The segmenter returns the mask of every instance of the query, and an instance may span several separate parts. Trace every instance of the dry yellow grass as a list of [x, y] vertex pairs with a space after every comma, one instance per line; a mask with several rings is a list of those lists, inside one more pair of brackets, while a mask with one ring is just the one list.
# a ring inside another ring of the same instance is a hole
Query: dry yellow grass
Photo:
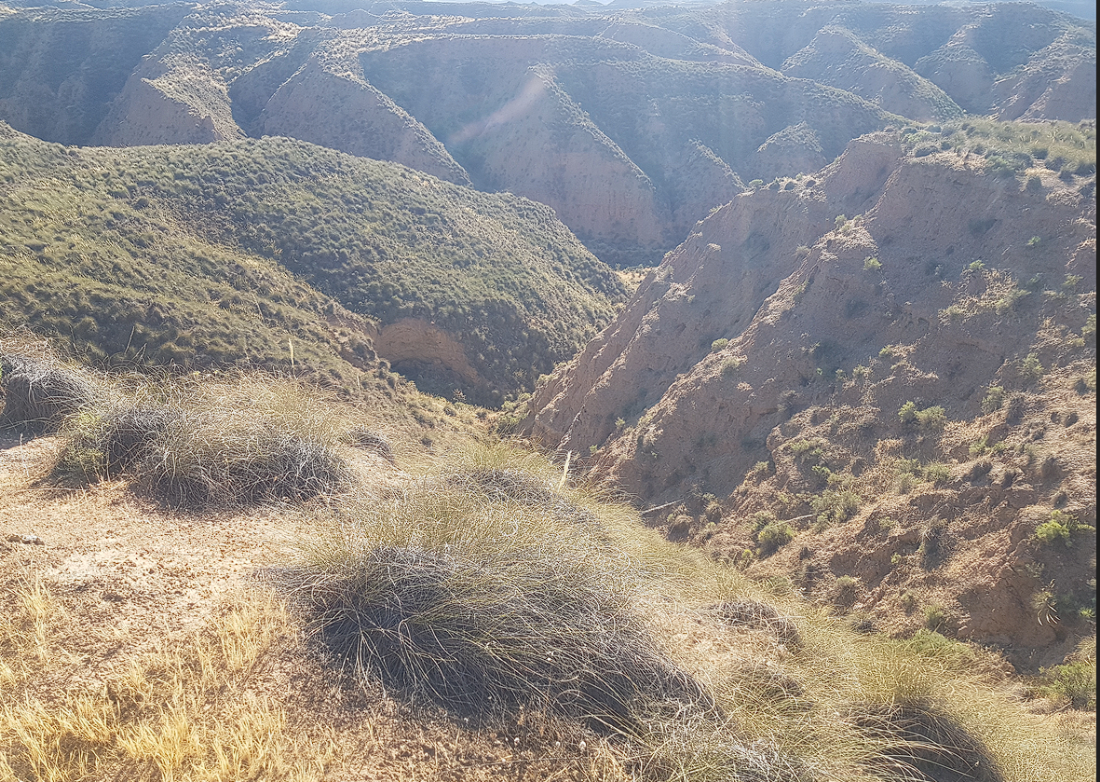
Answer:
[[63, 782], [67, 780], [124, 778], [217, 781], [268, 779], [302, 780], [319, 779], [330, 747], [324, 744], [306, 746], [288, 731], [286, 706], [247, 687], [257, 665], [295, 633], [282, 606], [268, 593], [258, 591], [237, 596], [202, 629], [178, 641], [165, 641], [162, 648], [127, 662], [122, 669], [91, 690], [56, 687], [79, 661], [64, 645], [65, 625], [73, 620], [39, 582], [15, 594], [19, 609], [0, 626], [0, 645], [19, 667], [5, 665], [0, 696], [0, 779]]

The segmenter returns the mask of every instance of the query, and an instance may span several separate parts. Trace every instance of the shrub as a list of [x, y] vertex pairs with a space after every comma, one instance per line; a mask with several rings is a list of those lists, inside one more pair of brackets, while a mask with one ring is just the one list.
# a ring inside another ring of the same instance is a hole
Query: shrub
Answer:
[[945, 409], [941, 406], [932, 406], [917, 413], [917, 420], [919, 428], [923, 431], [931, 433], [941, 432], [945, 428], [946, 420]]
[[725, 348], [729, 344], [729, 340], [725, 338], [720, 338], [713, 341], [711, 345], [711, 352], [719, 352]]
[[1058, 542], [1062, 542], [1067, 547], [1072, 547], [1072, 536], [1080, 532], [1095, 531], [1093, 527], [1079, 522], [1077, 517], [1057, 509], [1052, 511], [1047, 520], [1037, 526], [1034, 534], [1036, 539], [1045, 545], [1053, 545]]
[[745, 477], [756, 480], [762, 480], [771, 472], [772, 468], [770, 461], [758, 461], [749, 471]]
[[1094, 659], [1090, 661], [1081, 660], [1072, 661], [1043, 671], [1046, 683], [1038, 691], [1045, 696], [1068, 701], [1075, 708], [1096, 711], [1096, 665]]
[[940, 463], [930, 463], [924, 467], [924, 476], [926, 480], [935, 484], [945, 483], [950, 478], [950, 470], [947, 465]]
[[975, 655], [971, 648], [962, 642], [950, 639], [933, 630], [922, 628], [916, 631], [912, 637], [902, 642], [903, 647], [924, 657], [937, 658], [954, 661], [963, 667], [975, 663]]
[[757, 538], [758, 547], [762, 556], [770, 555], [791, 541], [796, 533], [787, 521], [770, 521], [760, 529]]
[[820, 523], [839, 523], [845, 521], [855, 514], [862, 500], [859, 495], [848, 489], [830, 489], [823, 492], [811, 501], [811, 506]]
[[725, 377], [730, 377], [734, 375], [741, 365], [741, 360], [734, 358], [731, 358], [724, 360], [721, 366], [721, 375]]
[[871, 271], [876, 272], [882, 270], [882, 263], [875, 257], [868, 257], [864, 262], [863, 267], [865, 271]]
[[937, 433], [942, 431], [946, 424], [946, 414], [943, 406], [933, 406], [920, 410], [914, 402], [908, 400], [899, 410], [899, 418], [903, 424], [916, 424], [923, 433]]
[[925, 607], [923, 611], [925, 627], [930, 630], [940, 633], [950, 629], [953, 625], [953, 621], [949, 614], [940, 605], [932, 604]]
[[981, 403], [981, 409], [983, 413], [988, 414], [993, 412], [1001, 408], [1005, 397], [1004, 388], [1000, 386], [991, 386], [987, 392]]
[[790, 443], [788, 447], [796, 462], [813, 464], [822, 460], [824, 456], [824, 452], [820, 443], [816, 440], [802, 439]]

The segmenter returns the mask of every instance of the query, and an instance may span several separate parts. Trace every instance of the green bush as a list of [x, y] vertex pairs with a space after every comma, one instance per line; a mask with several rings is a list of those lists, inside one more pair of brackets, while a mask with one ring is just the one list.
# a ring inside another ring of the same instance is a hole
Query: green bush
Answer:
[[1045, 545], [1053, 545], [1059, 542], [1070, 548], [1073, 544], [1072, 542], [1074, 534], [1095, 531], [1093, 527], [1080, 523], [1077, 517], [1057, 509], [1052, 511], [1047, 521], [1038, 525], [1034, 534], [1035, 538]]
[[943, 607], [935, 604], [930, 604], [923, 609], [925, 627], [929, 630], [939, 633], [950, 630], [954, 623], [953, 619]]
[[1031, 382], [1036, 380], [1043, 376], [1045, 369], [1039, 360], [1036, 353], [1029, 353], [1019, 364], [1019, 371], [1022, 378], [1026, 381]]
[[758, 532], [757, 539], [760, 555], [765, 556], [771, 554], [791, 541], [796, 533], [787, 521], [769, 521]]
[[924, 476], [926, 480], [936, 484], [941, 484], [946, 482], [950, 476], [950, 469], [947, 465], [940, 463], [930, 463], [924, 467]]
[[988, 414], [993, 412], [1001, 408], [1003, 404], [1005, 396], [1004, 388], [1000, 386], [990, 386], [987, 392], [981, 403], [981, 409], [983, 413]]
[[946, 424], [946, 412], [942, 406], [933, 406], [920, 410], [914, 402], [908, 400], [899, 410], [899, 418], [903, 424], [915, 424], [922, 432], [932, 434], [942, 432]]
[[1044, 683], [1039, 689], [1040, 694], [1053, 698], [1066, 700], [1075, 708], [1096, 711], [1096, 666], [1095, 659], [1091, 660], [1077, 660], [1043, 670]]
[[856, 513], [862, 500], [860, 496], [850, 489], [829, 489], [816, 496], [811, 502], [811, 506], [820, 523], [837, 523], [844, 522]]

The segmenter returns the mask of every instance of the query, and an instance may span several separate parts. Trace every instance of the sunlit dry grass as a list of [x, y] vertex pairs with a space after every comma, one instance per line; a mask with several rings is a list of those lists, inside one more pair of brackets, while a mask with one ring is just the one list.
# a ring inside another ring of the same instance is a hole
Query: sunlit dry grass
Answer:
[[40, 583], [22, 589], [16, 599], [23, 607], [0, 628], [0, 644], [16, 665], [6, 664], [0, 694], [0, 779], [63, 782], [71, 780], [120, 778], [219, 781], [271, 779], [304, 780], [320, 778], [328, 746], [305, 747], [288, 732], [286, 706], [249, 690], [247, 685], [254, 668], [293, 633], [281, 604], [265, 593], [243, 595], [210, 621], [207, 627], [180, 642], [165, 642], [160, 650], [130, 661], [91, 692], [38, 687], [37, 682], [64, 679], [67, 668], [77, 663], [66, 655], [65, 638], [69, 618]]

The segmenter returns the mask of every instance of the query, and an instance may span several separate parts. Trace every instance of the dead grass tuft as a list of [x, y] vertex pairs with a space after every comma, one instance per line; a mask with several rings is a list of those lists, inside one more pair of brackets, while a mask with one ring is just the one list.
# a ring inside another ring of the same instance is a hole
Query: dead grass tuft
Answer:
[[6, 654], [28, 643], [23, 634], [32, 627], [37, 665], [15, 669], [8, 666], [0, 680], [0, 780], [183, 779], [210, 782], [275, 779], [299, 782], [320, 778], [326, 747], [302, 747], [288, 731], [286, 711], [267, 697], [255, 694], [242, 686], [266, 657], [293, 633], [282, 605], [263, 592], [245, 595], [223, 610], [202, 630], [128, 663], [97, 689], [46, 690], [37, 684], [44, 672], [55, 678], [73, 664], [63, 644], [64, 613], [46, 589], [34, 584], [16, 595], [17, 612], [0, 626], [0, 646]]
[[0, 356], [0, 373], [4, 388], [4, 406], [0, 418], [0, 429], [11, 428], [35, 435], [56, 431], [67, 417], [98, 399], [102, 394], [96, 383], [83, 374], [51, 362], [14, 355]]
[[67, 437], [52, 474], [57, 481], [83, 483], [122, 477], [132, 480], [138, 489], [166, 507], [195, 510], [252, 504], [270, 500], [303, 500], [344, 489], [352, 480], [346, 462], [333, 450], [337, 437], [331, 427], [309, 414], [309, 400], [285, 394], [268, 400], [243, 398], [241, 390], [223, 386], [219, 395], [216, 388], [177, 388], [167, 399], [149, 400], [141, 388], [118, 394], [69, 418], [61, 433]]

